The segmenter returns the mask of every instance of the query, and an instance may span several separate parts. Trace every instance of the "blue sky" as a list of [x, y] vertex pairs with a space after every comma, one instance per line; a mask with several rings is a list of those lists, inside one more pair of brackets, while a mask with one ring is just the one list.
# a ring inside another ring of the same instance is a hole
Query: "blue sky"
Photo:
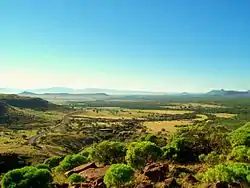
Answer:
[[76, 0], [72, 1], [68, 0], [0, 0], [0, 76], [1, 82], [0, 87], [31, 88], [51, 87], [56, 86], [78, 88], [94, 87], [119, 89], [148, 90], [172, 92], [176, 91], [199, 92], [220, 88], [244, 90], [250, 89], [250, 0], [244, 0], [154, 0]]

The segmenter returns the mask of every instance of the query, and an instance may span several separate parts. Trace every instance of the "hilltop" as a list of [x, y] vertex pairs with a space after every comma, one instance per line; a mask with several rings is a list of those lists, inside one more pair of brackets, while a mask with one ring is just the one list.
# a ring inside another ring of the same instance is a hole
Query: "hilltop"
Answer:
[[0, 94], [0, 102], [4, 103], [11, 106], [21, 108], [27, 108], [37, 110], [46, 110], [53, 109], [57, 107], [58, 106], [45, 100], [40, 98], [29, 97], [25, 96], [21, 96], [13, 94]]

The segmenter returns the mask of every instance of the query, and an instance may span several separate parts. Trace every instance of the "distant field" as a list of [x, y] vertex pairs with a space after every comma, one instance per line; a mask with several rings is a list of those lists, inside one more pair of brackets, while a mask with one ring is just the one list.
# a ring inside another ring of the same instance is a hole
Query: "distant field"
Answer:
[[199, 114], [198, 114], [196, 119], [193, 119], [197, 121], [202, 121], [208, 119], [207, 115]]
[[236, 114], [222, 113], [214, 113], [215, 116], [219, 118], [232, 118], [238, 116]]
[[223, 106], [214, 104], [198, 103], [170, 103], [170, 105], [162, 106], [164, 108], [176, 109], [189, 108], [196, 108], [200, 107], [205, 108], [224, 108]]
[[86, 118], [88, 117], [93, 118], [97, 118], [116, 119], [131, 119], [136, 118], [143, 119], [150, 115], [155, 114], [168, 114], [172, 115], [179, 114], [192, 113], [192, 111], [184, 110], [150, 110], [130, 109], [124, 109], [116, 108], [110, 107], [112, 108], [108, 108], [104, 107], [106, 108], [98, 108], [83, 110], [82, 112], [76, 113], [72, 116], [75, 117], [81, 118], [80, 117]]
[[185, 120], [176, 120], [174, 121], [161, 121], [149, 122], [145, 122], [144, 125], [145, 126], [149, 129], [152, 131], [150, 132], [157, 132], [163, 130], [161, 129], [165, 129], [167, 131], [171, 132], [175, 132], [177, 128], [177, 127], [174, 126], [187, 125], [188, 125], [192, 123], [191, 121]]

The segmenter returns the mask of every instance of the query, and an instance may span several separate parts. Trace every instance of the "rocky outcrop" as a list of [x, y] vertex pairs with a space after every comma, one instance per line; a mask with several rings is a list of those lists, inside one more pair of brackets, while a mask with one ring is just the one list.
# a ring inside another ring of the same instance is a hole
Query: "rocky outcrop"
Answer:
[[180, 188], [181, 186], [177, 183], [175, 178], [168, 178], [170, 179], [166, 179], [164, 182], [165, 186], [164, 184], [164, 188]]
[[166, 176], [166, 174], [169, 170], [168, 164], [157, 163], [153, 163], [149, 165], [144, 168], [144, 175], [148, 177], [148, 179], [154, 182], [159, 182], [164, 180]]

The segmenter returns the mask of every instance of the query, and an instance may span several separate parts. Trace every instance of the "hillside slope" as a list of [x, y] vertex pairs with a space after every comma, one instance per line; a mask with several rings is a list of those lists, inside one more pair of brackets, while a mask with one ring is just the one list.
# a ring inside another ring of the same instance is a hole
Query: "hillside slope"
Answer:
[[0, 102], [4, 103], [11, 106], [21, 108], [27, 108], [37, 110], [45, 110], [54, 109], [58, 107], [58, 106], [54, 104], [40, 98], [36, 98], [23, 96], [20, 96], [12, 94], [8, 95], [9, 94], [0, 94]]

